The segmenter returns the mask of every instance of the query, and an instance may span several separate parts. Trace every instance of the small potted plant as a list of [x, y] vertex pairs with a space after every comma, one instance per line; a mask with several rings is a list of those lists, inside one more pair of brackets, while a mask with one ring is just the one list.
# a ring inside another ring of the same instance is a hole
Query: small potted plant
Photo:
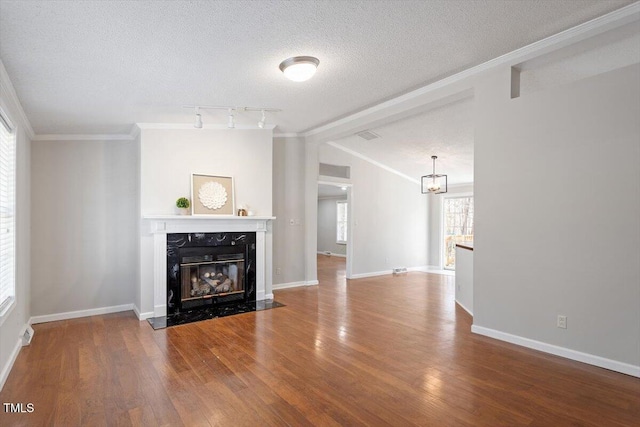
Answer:
[[184, 197], [179, 197], [176, 202], [176, 206], [178, 209], [180, 214], [183, 215], [188, 215], [189, 213], [190, 203], [189, 199]]

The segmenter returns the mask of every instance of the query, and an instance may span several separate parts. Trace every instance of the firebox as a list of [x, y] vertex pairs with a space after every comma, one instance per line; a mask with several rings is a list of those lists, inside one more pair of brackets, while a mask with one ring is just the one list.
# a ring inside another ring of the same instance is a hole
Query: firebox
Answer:
[[240, 304], [256, 301], [256, 283], [255, 266], [256, 260], [255, 233], [178, 233], [167, 235], [167, 316], [187, 311], [217, 306]]

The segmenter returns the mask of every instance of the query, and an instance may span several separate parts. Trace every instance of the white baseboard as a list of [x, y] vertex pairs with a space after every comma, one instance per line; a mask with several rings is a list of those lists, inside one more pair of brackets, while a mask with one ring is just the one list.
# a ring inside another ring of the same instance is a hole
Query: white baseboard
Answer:
[[313, 280], [311, 281], [307, 281], [306, 280], [305, 285], [310, 286], [319, 285], [319, 281], [317, 280]]
[[361, 273], [353, 274], [351, 275], [351, 279], [356, 279], [372, 277], [387, 275], [392, 275], [392, 270], [384, 270], [386, 271], [381, 271], [365, 273]]
[[450, 276], [455, 276], [455, 270], [449, 270], [443, 269], [438, 266], [434, 266], [430, 265], [425, 267], [425, 269], [420, 271], [433, 274], [438, 274]]
[[456, 299], [455, 302], [468, 313], [473, 317], [473, 313], [465, 306]]
[[347, 255], [346, 254], [342, 254], [330, 252], [329, 253], [322, 251], [318, 251], [317, 254], [322, 255], [329, 256], [346, 258]]
[[22, 346], [22, 342], [21, 337], [19, 337], [12, 351], [6, 364], [2, 367], [2, 371], [0, 371], [0, 392], [4, 385], [15, 362]]
[[57, 321], [91, 316], [98, 315], [107, 314], [125, 311], [133, 310], [133, 304], [126, 304], [122, 305], [91, 309], [68, 312], [47, 315], [35, 316], [31, 317], [29, 323], [34, 324]]
[[284, 289], [297, 287], [306, 285], [306, 282], [302, 281], [298, 281], [300, 282], [292, 282], [277, 284], [273, 284], [272, 287], [273, 290]]
[[152, 312], [147, 312], [141, 313], [138, 307], [134, 304], [133, 305], [133, 310], [138, 320], [142, 321], [154, 317], [154, 313]]
[[154, 310], [152, 318], [153, 317], [157, 317], [166, 316], [167, 312], [167, 308], [166, 304], [161, 304], [163, 305], [158, 305], [154, 306]]
[[[455, 276], [455, 271], [449, 270], [444, 270], [435, 266], [425, 265], [423, 266], [408, 267], [406, 271], [413, 272], [423, 272], [435, 274], [439, 274], [451, 276]], [[350, 279], [358, 279], [363, 278], [380, 276], [387, 275], [391, 275], [393, 272], [393, 270], [383, 270], [385, 271], [380, 271], [365, 273], [359, 273], [351, 275]]]
[[256, 301], [259, 301], [273, 299], [273, 293], [266, 294], [265, 291], [258, 291], [256, 294]]
[[472, 325], [471, 332], [481, 335], [540, 351], [584, 363], [600, 367], [636, 377], [640, 377], [640, 366], [625, 363], [582, 352], [538, 341], [487, 328], [475, 325]]
[[306, 286], [318, 285], [318, 281], [316, 280], [317, 281], [313, 281], [305, 282], [307, 281], [291, 282], [279, 284], [274, 284], [272, 287], [273, 290], [285, 289], [289, 288], [293, 288], [297, 287]]

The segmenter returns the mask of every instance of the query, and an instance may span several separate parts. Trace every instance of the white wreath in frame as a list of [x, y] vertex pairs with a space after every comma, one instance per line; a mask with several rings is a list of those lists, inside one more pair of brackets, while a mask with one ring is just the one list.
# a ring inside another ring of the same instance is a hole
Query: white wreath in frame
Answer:
[[226, 204], [228, 197], [226, 189], [218, 182], [208, 181], [201, 186], [198, 192], [199, 199], [203, 206], [213, 210], [219, 209]]

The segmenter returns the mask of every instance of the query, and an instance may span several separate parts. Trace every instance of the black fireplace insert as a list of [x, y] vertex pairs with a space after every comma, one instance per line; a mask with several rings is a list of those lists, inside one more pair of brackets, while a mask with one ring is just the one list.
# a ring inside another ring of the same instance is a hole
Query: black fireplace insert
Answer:
[[256, 233], [248, 232], [230, 232], [228, 233], [176, 233], [167, 235], [167, 317], [189, 311], [207, 309], [218, 306], [231, 306], [256, 302]]

